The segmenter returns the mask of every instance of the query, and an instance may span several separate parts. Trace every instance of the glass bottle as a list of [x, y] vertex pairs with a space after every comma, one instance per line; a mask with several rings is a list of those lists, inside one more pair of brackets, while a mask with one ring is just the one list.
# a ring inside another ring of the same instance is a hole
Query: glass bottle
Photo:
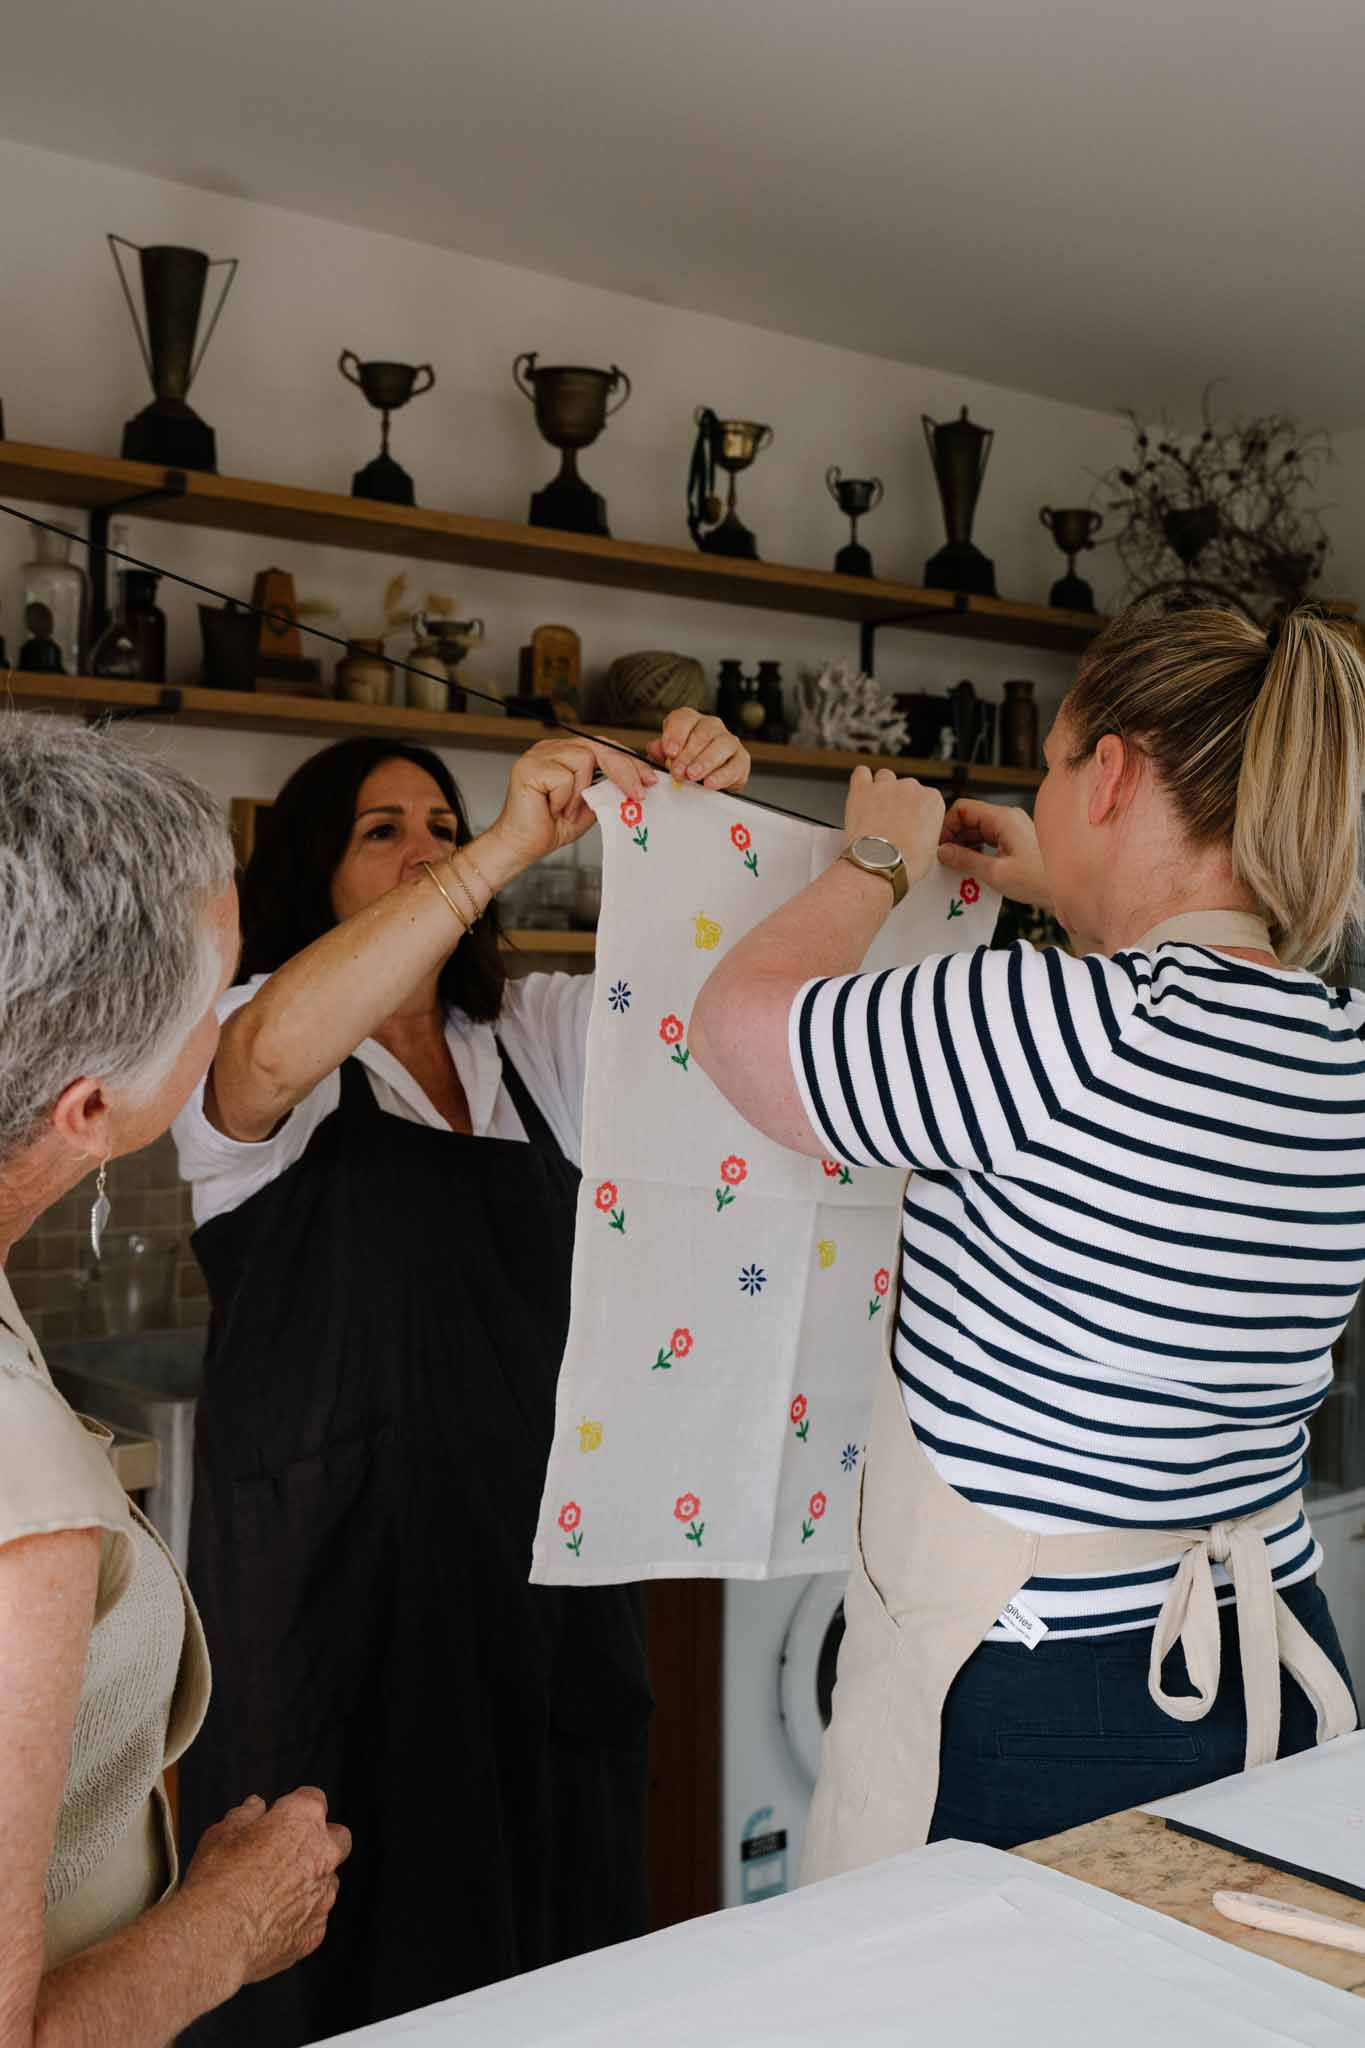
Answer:
[[91, 673], [97, 677], [164, 683], [166, 674], [166, 619], [155, 602], [159, 577], [150, 571], [132, 570], [119, 572], [120, 595], [118, 613], [98, 641], [91, 655]]
[[18, 637], [17, 667], [24, 671], [79, 676], [85, 651], [88, 614], [88, 583], [84, 572], [69, 560], [70, 537], [63, 533], [35, 528], [36, 558], [21, 569], [17, 625]]
[[1038, 766], [1038, 745], [1039, 733], [1038, 708], [1033, 697], [1033, 684], [1031, 680], [1007, 680], [1004, 685], [1005, 700], [1001, 716], [1001, 763], [1006, 766], [1029, 769]]

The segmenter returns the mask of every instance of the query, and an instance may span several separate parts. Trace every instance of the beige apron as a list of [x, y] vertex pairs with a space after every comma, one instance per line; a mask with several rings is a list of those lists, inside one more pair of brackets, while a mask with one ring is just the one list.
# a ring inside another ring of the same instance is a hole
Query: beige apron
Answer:
[[[1246, 1768], [1273, 1759], [1279, 1742], [1281, 1663], [1315, 1704], [1319, 1743], [1356, 1727], [1355, 1703], [1340, 1674], [1273, 1588], [1263, 1534], [1300, 1513], [1299, 1494], [1246, 1518], [1188, 1530], [1120, 1528], [1054, 1535], [1021, 1529], [968, 1501], [940, 1477], [915, 1437], [890, 1360], [896, 1318], [887, 1318], [888, 1359], [878, 1387], [861, 1483], [836, 1688], [802, 1859], [803, 1884], [925, 1844], [937, 1798], [942, 1707], [953, 1680], [1012, 1598], [1034, 1575], [1109, 1575], [1180, 1560], [1153, 1633], [1148, 1684], [1152, 1699], [1173, 1719], [1194, 1722], [1209, 1712], [1219, 1689], [1221, 1641], [1210, 1563], [1225, 1564], [1236, 1589], [1242, 1679], [1247, 1711]], [[1271, 950], [1265, 923], [1241, 912], [1191, 913], [1156, 927], [1133, 950], [1149, 951], [1166, 940]], [[1194, 1695], [1170, 1696], [1161, 1688], [1161, 1662], [1178, 1641], [1183, 1649]]]

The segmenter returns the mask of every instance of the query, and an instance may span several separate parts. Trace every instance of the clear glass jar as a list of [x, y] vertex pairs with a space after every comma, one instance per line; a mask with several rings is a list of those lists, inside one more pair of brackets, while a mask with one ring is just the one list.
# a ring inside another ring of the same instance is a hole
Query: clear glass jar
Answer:
[[17, 667], [22, 671], [79, 676], [85, 655], [89, 599], [88, 581], [83, 571], [69, 560], [70, 536], [36, 528], [36, 559], [20, 569], [19, 604], [16, 611]]

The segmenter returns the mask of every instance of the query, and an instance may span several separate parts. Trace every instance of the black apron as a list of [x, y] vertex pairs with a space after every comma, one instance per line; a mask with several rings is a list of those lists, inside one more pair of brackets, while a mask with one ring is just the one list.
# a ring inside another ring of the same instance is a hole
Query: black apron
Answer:
[[379, 1111], [360, 1063], [342, 1065], [340, 1104], [288, 1172], [193, 1237], [214, 1308], [197, 1426], [189, 1575], [211, 1645], [215, 1685], [205, 1728], [181, 1765], [182, 1837], [187, 1849], [233, 1803], [316, 1783], [355, 1838], [326, 1940], [314, 1958], [232, 2000], [182, 2040], [291, 2048], [646, 1931], [644, 1832], [649, 1690], [639, 1589], [538, 1587], [526, 1583], [568, 1320], [577, 1172], [564, 1158], [501, 1046], [504, 1080], [530, 1142], [480, 1138], [418, 1125]]

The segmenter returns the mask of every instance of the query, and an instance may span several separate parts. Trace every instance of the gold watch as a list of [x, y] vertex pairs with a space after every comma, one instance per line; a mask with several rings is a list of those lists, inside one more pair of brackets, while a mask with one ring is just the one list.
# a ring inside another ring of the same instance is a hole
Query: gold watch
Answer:
[[841, 858], [864, 872], [881, 877], [892, 888], [894, 904], [898, 905], [907, 894], [909, 879], [903, 854], [893, 843], [879, 836], [859, 836], [846, 848]]

